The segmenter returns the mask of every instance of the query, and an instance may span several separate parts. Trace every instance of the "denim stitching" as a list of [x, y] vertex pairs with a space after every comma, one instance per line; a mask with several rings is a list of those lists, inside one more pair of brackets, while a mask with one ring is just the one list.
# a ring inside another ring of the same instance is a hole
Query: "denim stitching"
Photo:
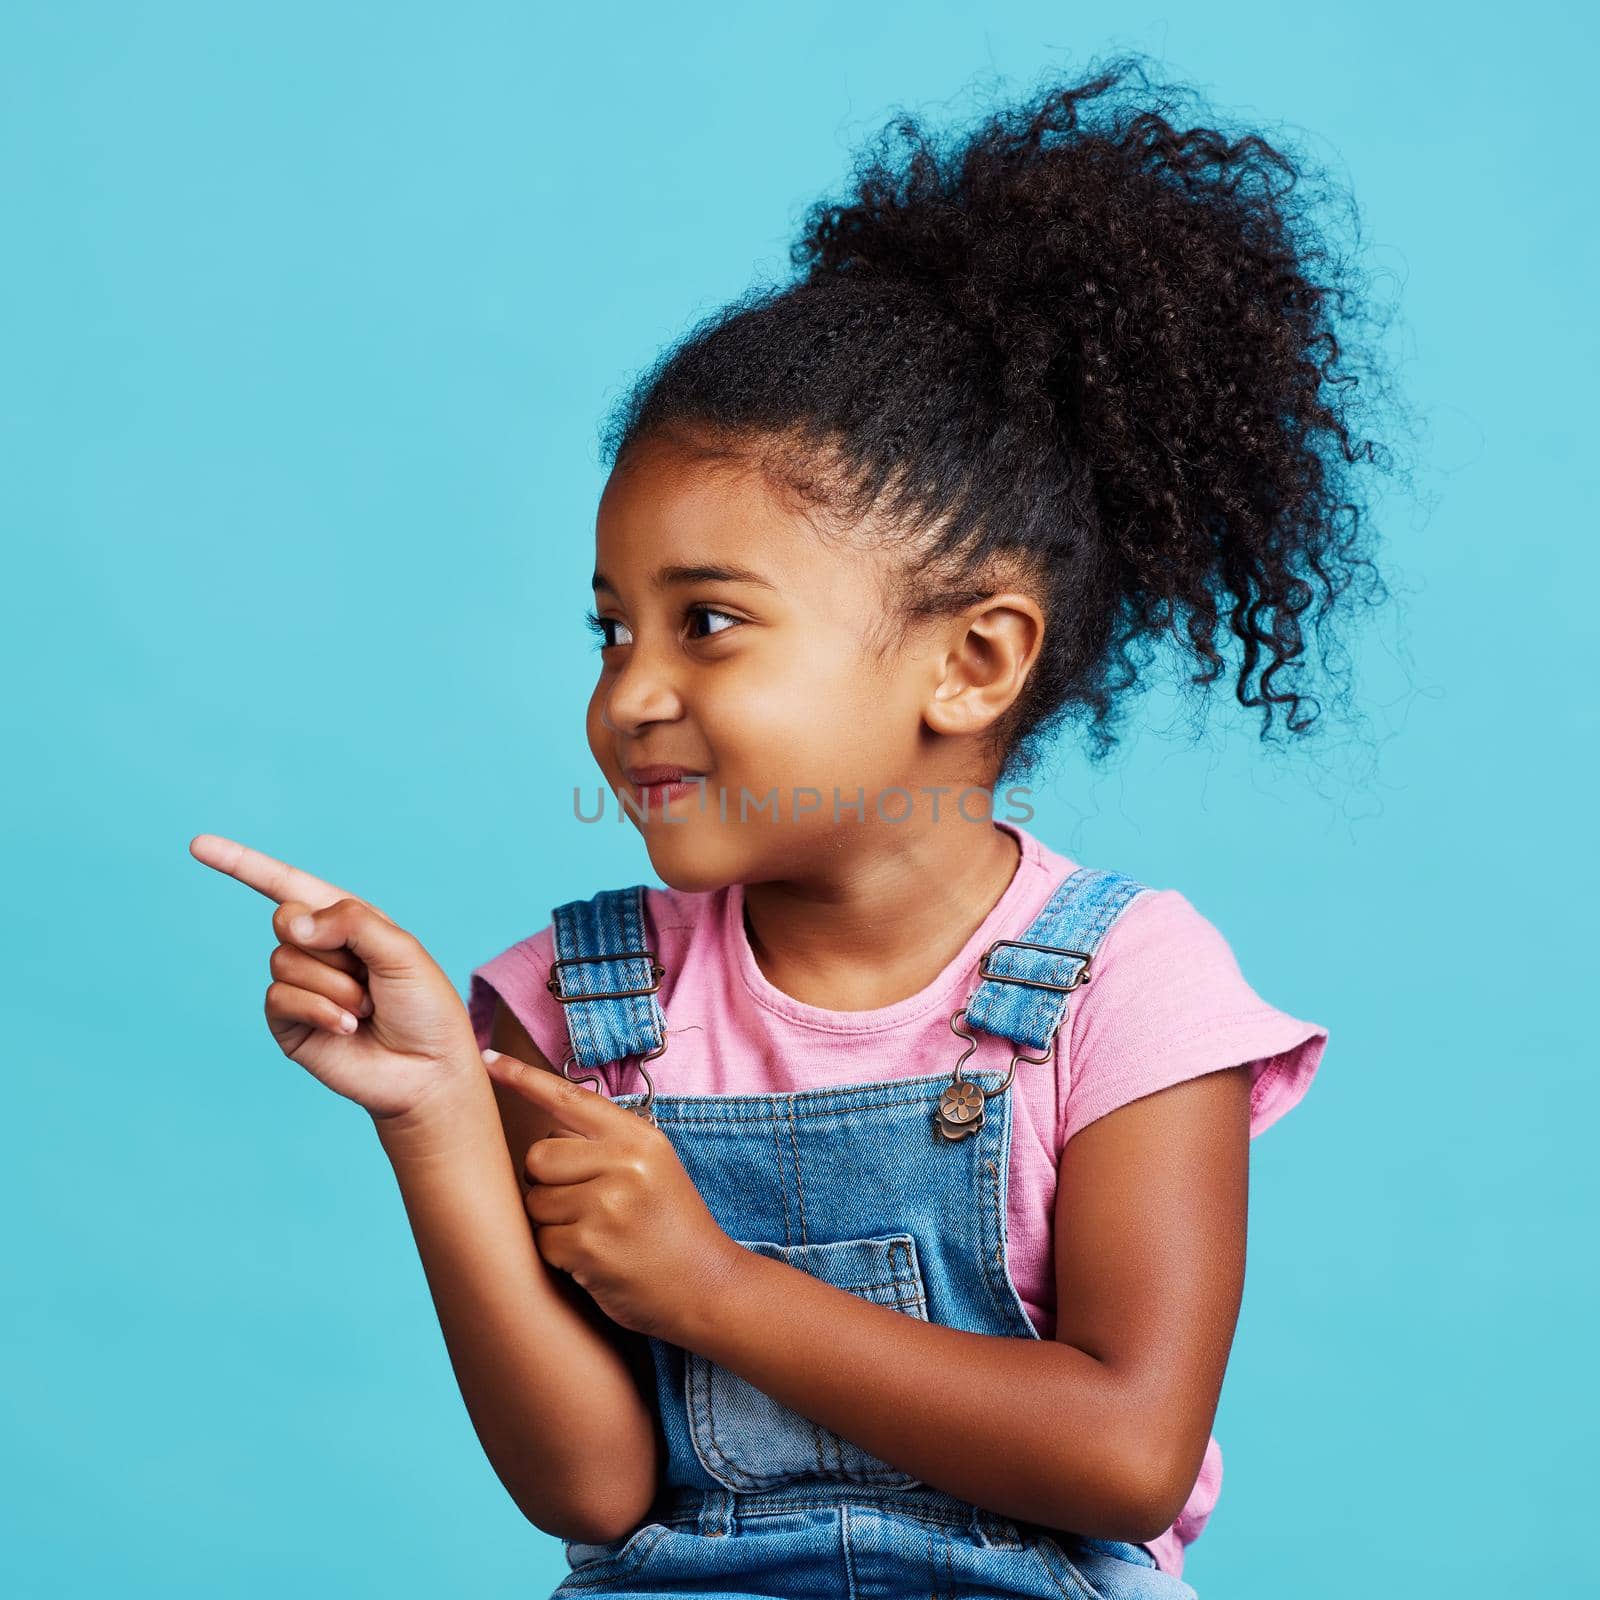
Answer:
[[696, 1424], [694, 1431], [714, 1458], [721, 1472], [712, 1471], [708, 1462], [706, 1469], [730, 1487], [760, 1487], [726, 1453], [716, 1435], [711, 1398], [712, 1363], [696, 1352], [686, 1351], [686, 1385], [690, 1393], [692, 1422]]
[[[628, 934], [623, 948], [640, 949], [647, 948], [644, 904], [645, 888], [639, 884], [625, 903], [625, 922]], [[656, 995], [634, 996], [623, 1002], [629, 1013], [630, 1031], [634, 1037], [629, 1043], [656, 1029], [651, 1013]], [[648, 971], [641, 985], [627, 985], [633, 987], [646, 986], [655, 979], [647, 956], [643, 961]], [[655, 1043], [662, 1042], [659, 1034]]]
[[[789, 1123], [789, 1135], [791, 1154], [794, 1170], [800, 1221], [802, 1243], [808, 1243], [808, 1238], [798, 1146], [791, 1112]], [[814, 1458], [819, 1477], [827, 1474], [825, 1454], [824, 1429], [812, 1419], [802, 1419], [811, 1429], [813, 1442]], [[845, 1473], [843, 1447], [841, 1442], [835, 1449], [837, 1460], [836, 1469], [841, 1475]]]
[[[738, 1513], [740, 1521], [754, 1520], [764, 1516], [778, 1516], [797, 1510], [841, 1510], [847, 1506], [926, 1524], [933, 1523], [941, 1530], [963, 1533], [972, 1532], [974, 1513], [993, 1522], [1004, 1523], [1008, 1521], [974, 1504], [967, 1513], [926, 1504], [901, 1504], [898, 1496], [891, 1495], [862, 1506], [836, 1498], [787, 1500], [777, 1505], [743, 1510]], [[1016, 1552], [1025, 1549], [1025, 1542], [1019, 1537], [1013, 1540], [985, 1535], [991, 1548]]]
[[[876, 1501], [864, 1509], [881, 1510], [900, 1517], [921, 1521], [934, 1521], [941, 1527], [960, 1531], [971, 1527], [972, 1515], [925, 1504], [901, 1505], [893, 1495]], [[742, 1520], [781, 1515], [798, 1510], [840, 1510], [843, 1502], [835, 1498], [785, 1500], [769, 1507], [757, 1507], [738, 1511], [737, 1516]], [[694, 1513], [682, 1513], [673, 1520], [694, 1521]], [[996, 1547], [1015, 1549], [1023, 1548], [1020, 1544]]]
[[[809, 1425], [811, 1430], [815, 1465], [819, 1476], [826, 1475], [827, 1467], [824, 1455], [824, 1438], [822, 1428], [812, 1419], [801, 1419]], [[839, 1465], [842, 1472], [842, 1453]]]
[[[985, 1164], [991, 1178], [994, 1213], [998, 1224], [1000, 1214], [1000, 1192], [998, 1163], [991, 1158], [987, 1158]], [[994, 1262], [997, 1268], [1004, 1269], [1004, 1242], [997, 1225], [995, 1236]]]
[[1030, 1549], [1041, 1570], [1065, 1600], [1094, 1600], [1082, 1592], [1081, 1585], [1077, 1592], [1069, 1591], [1062, 1582], [1052, 1562], [1045, 1554], [1041, 1546], [1036, 1544]]
[[669, 1530], [665, 1522], [653, 1525], [653, 1536], [640, 1537], [633, 1546], [610, 1557], [602, 1557], [592, 1563], [586, 1563], [571, 1571], [561, 1582], [556, 1592], [591, 1587], [597, 1582], [618, 1578], [634, 1573]]
[[793, 1231], [788, 1198], [788, 1188], [784, 1173], [782, 1146], [778, 1123], [775, 1117], [772, 1122], [772, 1129], [778, 1187], [784, 1210], [784, 1244], [793, 1245]]
[[[782, 1472], [760, 1476], [739, 1464], [716, 1434], [714, 1402], [717, 1365], [694, 1351], [685, 1351], [686, 1394], [689, 1401], [691, 1426], [714, 1459], [719, 1470], [711, 1474], [732, 1487], [758, 1489], [795, 1481], [794, 1473]], [[789, 1408], [783, 1408], [798, 1422], [806, 1424], [811, 1433], [817, 1475], [855, 1484], [914, 1487], [924, 1482]], [[865, 1299], [864, 1291], [895, 1290], [894, 1309], [927, 1319], [925, 1290], [910, 1242], [897, 1238], [886, 1242], [892, 1272], [895, 1249], [904, 1253], [905, 1269], [887, 1281], [868, 1285], [834, 1285]], [[847, 1450], [861, 1458], [861, 1466], [847, 1466]], [[905, 1304], [900, 1292], [914, 1296], [913, 1304]], [[835, 1459], [831, 1464], [828, 1459], [830, 1449]]]
[[[991, 1180], [988, 1187], [989, 1217], [988, 1226], [994, 1230], [997, 1257], [1003, 1247], [1001, 1228], [1001, 1201], [998, 1165], [992, 1158], [985, 1158], [985, 1164]], [[983, 1280], [998, 1314], [1004, 1317], [1005, 1313], [999, 1286], [995, 1283], [994, 1268], [988, 1257], [988, 1253], [984, 1251], [983, 1264]]]
[[[730, 1124], [751, 1123], [775, 1120], [783, 1114], [771, 1102], [790, 1101], [787, 1120], [795, 1119], [794, 1104], [817, 1091], [797, 1091], [793, 1093], [759, 1097], [769, 1104], [769, 1109], [747, 1113], [732, 1108], [740, 1101], [752, 1097], [738, 1096], [684, 1097], [658, 1096], [654, 1106], [663, 1121], [687, 1124], [726, 1122]], [[923, 1086], [917, 1094], [901, 1094], [877, 1100], [857, 1100], [835, 1107], [800, 1110], [800, 1120], [813, 1121], [853, 1116], [859, 1111], [913, 1104], [927, 1095], [927, 1086], [942, 1085], [950, 1080], [950, 1072], [941, 1073], [904, 1082]], [[983, 1069], [983, 1073], [963, 1072], [963, 1080], [973, 1082], [1004, 1077], [1000, 1069]], [[682, 1105], [701, 1103], [708, 1099], [719, 1102], [718, 1108], [698, 1111], [679, 1110]], [[838, 1095], [855, 1086], [842, 1086], [826, 1092]], [[861, 1088], [879, 1088], [879, 1084], [868, 1084]]]
[[903, 1290], [908, 1293], [915, 1293], [913, 1283], [903, 1274], [897, 1274], [890, 1279], [882, 1282], [864, 1283], [855, 1282], [845, 1283], [833, 1283], [828, 1280], [832, 1286], [860, 1296], [885, 1290]]
[[[1001, 1295], [994, 1279], [994, 1270], [989, 1259], [988, 1251], [985, 1246], [978, 1252], [979, 1276], [998, 1318], [1004, 1323], [1009, 1323], [1013, 1309]], [[983, 1230], [998, 1226], [1000, 1201], [997, 1164], [987, 1156], [983, 1159], [989, 1171], [996, 1175], [992, 1191], [988, 1196], [980, 1196], [979, 1201]], [[1003, 1235], [996, 1231], [997, 1247]], [[988, 1188], [984, 1185], [981, 1173], [979, 1177], [980, 1188]]]
[[859, 1600], [851, 1548], [851, 1517], [849, 1504], [842, 1504], [840, 1508], [840, 1525], [841, 1547], [847, 1582], [848, 1600]]
[[772, 1479], [759, 1476], [740, 1464], [728, 1451], [717, 1436], [714, 1417], [714, 1393], [717, 1365], [695, 1352], [686, 1352], [686, 1370], [693, 1369], [699, 1373], [700, 1381], [697, 1387], [703, 1402], [696, 1415], [704, 1423], [705, 1443], [722, 1470], [722, 1481], [729, 1487], [736, 1489], [758, 1490], [772, 1486]]
[[805, 1200], [797, 1136], [794, 1124], [794, 1113], [792, 1099], [788, 1104], [788, 1124], [791, 1155], [793, 1161], [802, 1243], [809, 1243], [809, 1234], [805, 1211]]
[[[1049, 1577], [1066, 1600], [1106, 1600], [1105, 1596], [1096, 1588], [1049, 1535], [1041, 1533], [1031, 1547]], [[1057, 1563], [1064, 1567], [1077, 1588], [1075, 1593], [1066, 1589], [1057, 1570]]]

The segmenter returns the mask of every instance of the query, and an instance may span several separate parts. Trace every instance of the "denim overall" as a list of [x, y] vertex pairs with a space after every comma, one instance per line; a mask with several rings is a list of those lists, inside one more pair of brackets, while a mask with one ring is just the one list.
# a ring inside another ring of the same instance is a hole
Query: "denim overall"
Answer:
[[[969, 1044], [949, 1072], [768, 1095], [657, 1095], [646, 1063], [666, 1050], [665, 1017], [655, 997], [664, 970], [647, 947], [642, 885], [556, 907], [550, 990], [563, 1002], [572, 1047], [561, 1070], [577, 1081], [600, 1082], [575, 1072], [636, 1055], [647, 1089], [613, 1097], [664, 1131], [719, 1226], [743, 1246], [912, 1317], [1000, 1337], [1039, 1338], [1005, 1265], [1012, 1078], [1020, 1062], [1043, 1063], [1102, 937], [1144, 885], [1120, 873], [1084, 868], [1066, 878], [1020, 940], [997, 940], [984, 954], [970, 1000], [950, 1025]], [[668, 1451], [664, 1478], [646, 1521], [621, 1540], [564, 1544], [570, 1571], [552, 1597], [646, 1595], [946, 1600], [1027, 1596], [1052, 1600], [1196, 1600], [1191, 1586], [1159, 1570], [1143, 1545], [1074, 1535], [1006, 1518], [926, 1484], [776, 1402], [740, 1377], [688, 1349], [650, 1337], [658, 1409]], [[1013, 1040], [1017, 1053], [1008, 1070], [960, 1070], [978, 1041], [958, 1024]], [[928, 1371], [923, 1389], [930, 1409], [960, 1372]]]

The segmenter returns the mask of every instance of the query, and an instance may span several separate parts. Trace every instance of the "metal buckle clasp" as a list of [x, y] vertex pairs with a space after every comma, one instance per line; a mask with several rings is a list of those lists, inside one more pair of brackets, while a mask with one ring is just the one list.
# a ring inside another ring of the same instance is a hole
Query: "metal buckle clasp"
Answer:
[[[1002, 939], [992, 942], [980, 960], [979, 978], [1012, 983], [1067, 994], [1090, 980], [1091, 953], [1027, 941]], [[983, 1125], [985, 1101], [1009, 1089], [1020, 1061], [1038, 1065], [1051, 1060], [1060, 1018], [1038, 1056], [1014, 1051], [1004, 1080], [991, 1091], [962, 1078], [962, 1067], [978, 1046], [978, 1039], [965, 1024], [967, 1006], [961, 1007], [948, 1021], [954, 1034], [969, 1041], [953, 1070], [951, 1082], [942, 1093], [933, 1121], [936, 1134], [950, 1142], [975, 1134]], [[1068, 983], [1062, 984], [992, 971], [988, 959], [1002, 946], [1040, 950], [1077, 957], [1082, 964]]]
[[[653, 951], [647, 949], [601, 954], [559, 958], [553, 962], [546, 986], [559, 1002], [564, 1005], [577, 1001], [638, 997], [656, 993], [666, 970], [656, 959]], [[648, 961], [653, 979], [647, 987], [571, 995], [563, 993], [557, 973], [560, 967], [584, 962], [609, 961], [620, 959], [643, 959]]]
[[[1067, 993], [1090, 980], [1091, 953], [1033, 942], [1007, 939], [998, 939], [989, 946], [981, 960], [978, 974], [980, 981], [990, 979], [1045, 989], [1055, 992]], [[1002, 946], [1040, 950], [1079, 958], [1082, 964], [1068, 984], [1059, 984], [997, 972], [989, 968], [989, 958]]]
[[[579, 1001], [642, 997], [658, 992], [665, 969], [650, 949], [592, 955], [559, 958], [552, 963], [546, 986], [562, 1006]], [[648, 961], [651, 971], [651, 981], [646, 987], [582, 994], [567, 995], [562, 992], [558, 971], [560, 967], [584, 962], [617, 960], [618, 959], [642, 959]], [[667, 1048], [667, 1037], [663, 1035], [661, 1046], [639, 1057], [639, 1068], [647, 1087], [646, 1098], [640, 1104], [627, 1108], [654, 1126], [659, 1126], [653, 1110], [656, 1085], [642, 1063], [659, 1057]], [[581, 1073], [575, 1078], [570, 1070], [577, 1060], [576, 1051], [570, 1045], [560, 1070], [567, 1081], [592, 1084], [598, 1093], [604, 1091], [598, 1075]]]
[[[638, 1057], [638, 1068], [646, 1083], [646, 1097], [641, 1103], [626, 1108], [654, 1126], [659, 1126], [653, 1110], [655, 1095], [654, 1080], [643, 1064], [660, 1056], [667, 1049], [667, 1041], [664, 1037], [662, 1043], [658, 1048]], [[562, 1075], [571, 1082], [592, 1084], [597, 1093], [605, 1093], [599, 1075], [579, 1073], [575, 1078], [570, 1069], [577, 1061], [576, 1051], [569, 1045], [561, 1067]]]

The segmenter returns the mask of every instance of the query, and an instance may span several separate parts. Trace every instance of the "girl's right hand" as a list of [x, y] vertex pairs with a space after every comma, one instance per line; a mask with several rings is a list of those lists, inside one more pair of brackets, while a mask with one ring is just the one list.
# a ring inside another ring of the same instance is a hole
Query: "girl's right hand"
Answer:
[[265, 1010], [269, 1028], [283, 1053], [327, 1086], [381, 1119], [415, 1111], [431, 1096], [472, 1076], [485, 1077], [474, 1034], [463, 1003], [446, 976], [416, 939], [369, 902], [240, 843], [209, 833], [192, 838], [189, 852], [199, 861], [249, 886], [276, 903], [271, 925], [278, 942], [268, 962], [274, 979], [266, 991]]

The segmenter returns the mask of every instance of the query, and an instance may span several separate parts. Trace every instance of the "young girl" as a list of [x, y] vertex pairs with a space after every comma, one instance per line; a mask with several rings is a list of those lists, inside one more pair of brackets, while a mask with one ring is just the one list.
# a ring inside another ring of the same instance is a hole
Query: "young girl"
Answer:
[[748, 296], [685, 336], [636, 384], [606, 437], [612, 469], [597, 512], [594, 627], [601, 661], [586, 725], [593, 755], [665, 885], [610, 888], [555, 908], [547, 924], [472, 972], [467, 1007], [418, 943], [368, 902], [211, 834], [192, 852], [277, 901], [268, 1019], [284, 1052], [370, 1111], [398, 1178], [466, 1405], [494, 1467], [528, 1519], [566, 1542], [565, 1595], [1194, 1596], [1179, 1574], [1218, 1497], [1223, 1460], [1211, 1430], [1243, 1287], [1248, 1143], [1305, 1095], [1327, 1033], [1268, 1004], [1247, 983], [1222, 935], [1180, 892], [1067, 858], [1029, 831], [1015, 785], [1065, 724], [1081, 720], [1099, 759], [1143, 651], [1167, 636], [1194, 653], [1209, 685], [1238, 641], [1237, 699], [1302, 732], [1303, 615], [1330, 610], [1361, 565], [1346, 469], [1371, 453], [1349, 433], [1315, 237], [1285, 203], [1294, 168], [1262, 140], [1173, 127], [1149, 102], [1118, 97], [1127, 62], [998, 114], [947, 150], [908, 120], [861, 167], [849, 202], [816, 206], [796, 251], [797, 281]]

